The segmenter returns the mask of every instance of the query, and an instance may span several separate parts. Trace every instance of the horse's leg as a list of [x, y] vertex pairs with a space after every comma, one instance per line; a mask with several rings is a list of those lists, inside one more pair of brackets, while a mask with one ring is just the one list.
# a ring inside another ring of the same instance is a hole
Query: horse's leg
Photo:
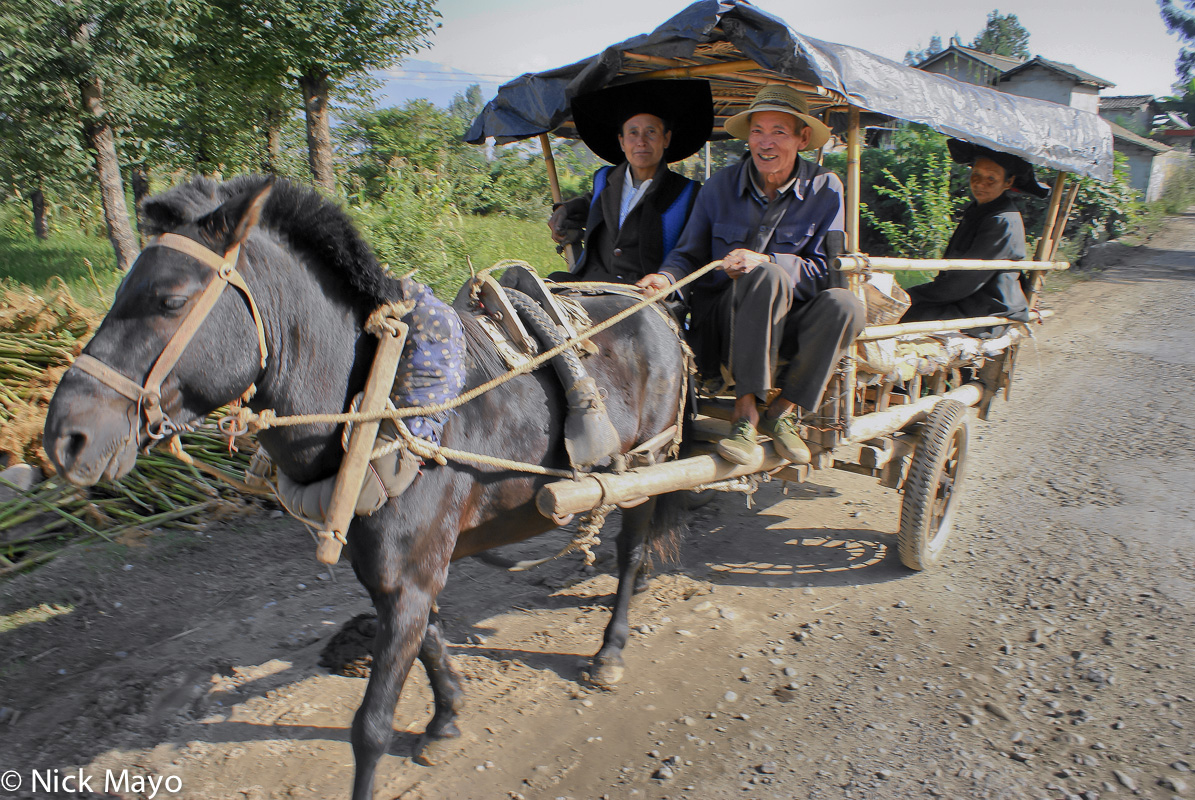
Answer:
[[393, 717], [399, 694], [422, 640], [433, 598], [431, 594], [420, 590], [413, 580], [405, 579], [390, 591], [373, 591], [373, 601], [378, 617], [377, 630], [374, 643], [374, 660], [364, 698], [354, 717], [351, 736], [355, 762], [353, 800], [372, 800], [372, 789], [378, 761], [388, 750], [393, 732]]
[[616, 541], [619, 577], [611, 618], [606, 628], [602, 647], [594, 657], [589, 674], [589, 680], [600, 686], [610, 686], [620, 681], [624, 673], [622, 653], [629, 636], [628, 612], [640, 571], [645, 559], [647, 535], [657, 500], [653, 498], [635, 507], [622, 511], [622, 526]]
[[435, 714], [426, 729], [418, 748], [417, 761], [429, 765], [435, 762], [434, 743], [439, 740], [455, 738], [461, 735], [455, 721], [463, 705], [463, 696], [458, 675], [452, 666], [438, 620], [438, 614], [433, 608], [419, 653], [419, 658], [427, 673], [434, 694]]
[[355, 761], [353, 800], [372, 800], [372, 789], [378, 761], [388, 750], [393, 732], [393, 715], [401, 689], [424, 639], [433, 603], [446, 580], [449, 550], [436, 547], [436, 536], [424, 533], [417, 542], [378, 541], [383, 537], [362, 525], [349, 535], [353, 567], [363, 585], [369, 590], [377, 615], [377, 630], [374, 643], [374, 660], [364, 698], [354, 717], [351, 738]]

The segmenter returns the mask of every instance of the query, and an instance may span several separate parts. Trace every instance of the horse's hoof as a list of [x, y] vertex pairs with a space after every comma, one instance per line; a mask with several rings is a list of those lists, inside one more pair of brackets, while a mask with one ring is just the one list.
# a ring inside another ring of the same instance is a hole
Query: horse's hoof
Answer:
[[606, 662], [592, 664], [588, 670], [582, 673], [584, 679], [597, 687], [605, 689], [611, 689], [624, 678], [625, 669], [622, 665]]
[[432, 767], [444, 762], [457, 752], [457, 748], [453, 741], [454, 737], [450, 738], [438, 737], [431, 737], [424, 735], [420, 740], [412, 759], [415, 763], [425, 766]]

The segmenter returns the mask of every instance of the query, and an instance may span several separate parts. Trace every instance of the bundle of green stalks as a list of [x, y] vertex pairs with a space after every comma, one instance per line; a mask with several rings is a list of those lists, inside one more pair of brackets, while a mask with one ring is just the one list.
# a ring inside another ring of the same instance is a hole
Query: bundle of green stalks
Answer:
[[[50, 560], [68, 545], [105, 540], [125, 545], [161, 527], [201, 529], [209, 522], [245, 510], [251, 490], [240, 481], [249, 460], [250, 441], [241, 439], [238, 451], [229, 452], [227, 438], [214, 431], [203, 430], [185, 435], [181, 443], [194, 463], [186, 463], [168, 452], [155, 450], [139, 455], [135, 468], [118, 482], [102, 482], [87, 490], [77, 488], [54, 476], [0, 504], [0, 576]], [[18, 489], [0, 477], [0, 485]]]
[[43, 295], [11, 288], [0, 293], [0, 453], [7, 453], [10, 460], [34, 464], [46, 469], [49, 461], [41, 447], [41, 434], [49, 401], [62, 375], [80, 352], [98, 323], [95, 315], [78, 304], [63, 284], [56, 288], [48, 287]]
[[196, 527], [213, 518], [242, 509], [255, 492], [240, 481], [256, 443], [248, 439], [237, 440], [239, 451], [230, 451], [227, 438], [210, 429], [183, 435], [184, 461], [162, 448], [139, 456], [134, 470], [117, 483], [105, 482], [83, 491], [52, 475], [53, 468], [41, 444], [48, 404], [59, 381], [98, 325], [97, 317], [76, 302], [63, 284], [38, 294], [21, 289], [0, 290], [0, 467], [20, 462], [41, 468], [50, 478], [24, 491], [0, 478], [15, 497], [0, 503], [0, 576], [49, 560], [69, 544], [105, 540], [127, 543], [159, 527]]

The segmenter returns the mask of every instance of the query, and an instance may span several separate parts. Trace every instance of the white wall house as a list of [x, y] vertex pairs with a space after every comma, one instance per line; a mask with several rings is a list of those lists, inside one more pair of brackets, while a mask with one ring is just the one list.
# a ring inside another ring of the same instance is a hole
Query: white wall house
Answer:
[[1155, 117], [1162, 113], [1159, 104], [1152, 95], [1140, 95], [1136, 96], [1106, 96], [1100, 98], [1099, 114], [1106, 119], [1140, 135], [1147, 135], [1153, 127]]
[[1021, 59], [992, 54], [955, 44], [929, 57], [916, 66], [920, 69], [937, 74], [945, 75], [962, 82], [991, 88], [1003, 73], [1022, 63]]
[[995, 83], [995, 87], [1012, 94], [1040, 99], [1074, 107], [1094, 114], [1099, 114], [1099, 93], [1101, 89], [1110, 87], [1115, 84], [1078, 69], [1072, 65], [1051, 61], [1038, 56], [1004, 72]]
[[1146, 201], [1160, 199], [1168, 175], [1186, 160], [1182, 154], [1171, 155], [1173, 148], [1139, 135], [1117, 124], [1111, 117], [1118, 113], [1129, 114], [1130, 124], [1140, 127], [1134, 120], [1148, 117], [1147, 128], [1157, 105], [1152, 97], [1103, 98], [1114, 102], [1101, 105], [1100, 91], [1115, 84], [1067, 64], [1053, 61], [1038, 56], [1025, 61], [994, 55], [953, 44], [948, 48], [928, 58], [917, 66], [921, 69], [949, 76], [966, 83], [989, 86], [1013, 94], [1066, 105], [1103, 116], [1112, 127], [1115, 151], [1124, 154], [1128, 160], [1130, 185], [1139, 191]]

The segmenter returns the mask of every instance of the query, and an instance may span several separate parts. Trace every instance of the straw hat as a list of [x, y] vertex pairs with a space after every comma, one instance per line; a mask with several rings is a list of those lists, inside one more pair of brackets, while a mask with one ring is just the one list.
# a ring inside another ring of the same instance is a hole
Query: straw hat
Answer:
[[713, 101], [709, 82], [705, 80], [647, 80], [603, 89], [573, 98], [571, 102], [574, 123], [579, 136], [593, 152], [606, 161], [617, 165], [625, 160], [618, 138], [625, 120], [642, 113], [651, 114], [664, 120], [671, 130], [671, 139], [663, 159], [669, 163], [681, 160], [697, 152], [709, 138], [713, 125]]
[[824, 123], [809, 114], [809, 107], [805, 98], [801, 93], [789, 86], [781, 84], [771, 84], [761, 88], [746, 110], [728, 119], [723, 128], [735, 138], [746, 140], [750, 129], [750, 118], [753, 113], [764, 111], [774, 111], [789, 114], [799, 119], [812, 130], [812, 136], [807, 149], [814, 150], [819, 149], [830, 139], [831, 131]]
[[1019, 156], [995, 150], [953, 137], [947, 143], [949, 152], [954, 162], [962, 164], [971, 164], [978, 158], [986, 158], [1000, 165], [1006, 170], [1006, 174], [1014, 179], [1012, 188], [1043, 199], [1050, 194], [1050, 188], [1037, 180], [1032, 164]]

